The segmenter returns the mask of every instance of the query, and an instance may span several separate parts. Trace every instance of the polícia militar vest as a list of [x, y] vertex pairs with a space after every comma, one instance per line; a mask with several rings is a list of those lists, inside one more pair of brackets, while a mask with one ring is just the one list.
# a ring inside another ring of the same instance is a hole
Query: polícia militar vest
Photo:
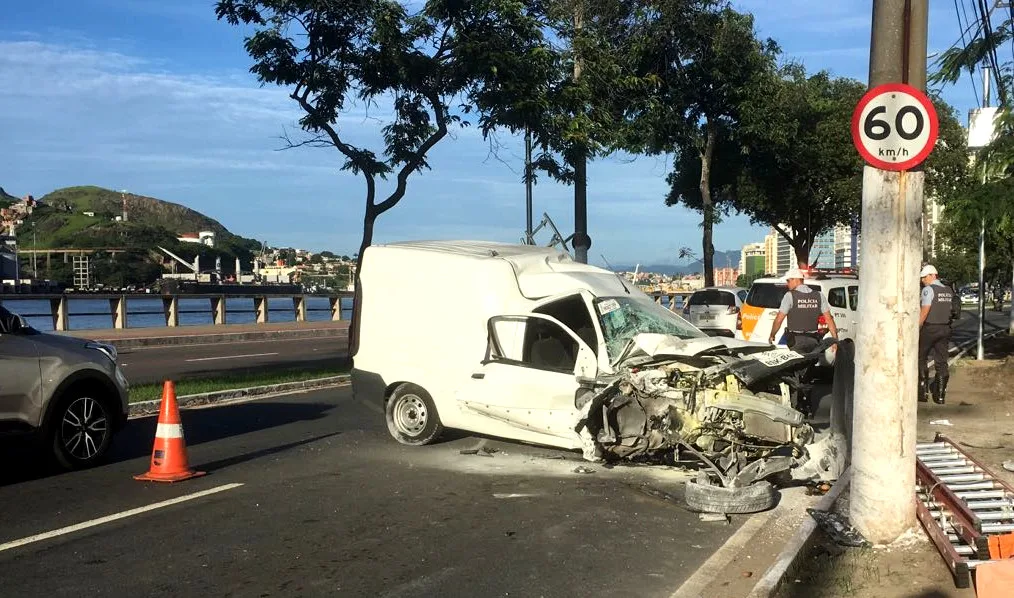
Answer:
[[933, 297], [929, 312], [925, 321], [928, 324], [950, 324], [952, 305], [954, 299], [952, 290], [945, 285], [933, 283], [928, 286], [933, 292]]
[[807, 293], [802, 292], [797, 289], [789, 292], [792, 298], [792, 306], [788, 313], [786, 327], [789, 332], [816, 332], [818, 328], [818, 319], [821, 314], [821, 297], [819, 291], [813, 290]]

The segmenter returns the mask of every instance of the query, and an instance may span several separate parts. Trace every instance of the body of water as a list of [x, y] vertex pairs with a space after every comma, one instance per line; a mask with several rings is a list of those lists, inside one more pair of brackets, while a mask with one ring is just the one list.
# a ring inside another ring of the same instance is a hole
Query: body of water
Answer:
[[[109, 300], [68, 296], [69, 326], [71, 330], [113, 329]], [[127, 328], [165, 327], [165, 317], [160, 296], [127, 298]], [[18, 299], [6, 294], [0, 301], [8, 310], [20, 314], [35, 328], [42, 331], [52, 331], [54, 327], [48, 300], [30, 300]], [[214, 321], [210, 299], [180, 297], [178, 304], [180, 312], [179, 321], [181, 326], [213, 325]], [[253, 298], [227, 298], [226, 303], [226, 324], [247, 324], [256, 322]], [[268, 299], [269, 322], [292, 322], [296, 320], [292, 297], [272, 297]], [[307, 321], [329, 321], [331, 317], [329, 299], [325, 297], [307, 297]], [[352, 298], [341, 298], [342, 319], [351, 319]]]

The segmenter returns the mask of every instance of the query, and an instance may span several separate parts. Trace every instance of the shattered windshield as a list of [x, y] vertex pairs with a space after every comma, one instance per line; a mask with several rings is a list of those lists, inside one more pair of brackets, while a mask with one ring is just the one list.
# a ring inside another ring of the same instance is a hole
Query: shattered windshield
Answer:
[[676, 336], [682, 339], [699, 338], [707, 336], [678, 315], [652, 302], [638, 300], [628, 297], [606, 297], [595, 299], [594, 303], [603, 332], [610, 361], [616, 359], [630, 340], [639, 333], [656, 333]]

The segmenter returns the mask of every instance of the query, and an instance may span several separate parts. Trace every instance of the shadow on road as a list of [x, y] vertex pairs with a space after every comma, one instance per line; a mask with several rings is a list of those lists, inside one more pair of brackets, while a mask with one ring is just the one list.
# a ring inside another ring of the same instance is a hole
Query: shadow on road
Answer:
[[[320, 419], [336, 405], [325, 403], [269, 402], [264, 400], [231, 405], [220, 408], [181, 410], [181, 418], [188, 447], [298, 422]], [[65, 473], [50, 462], [40, 449], [25, 442], [9, 442], [0, 448], [0, 486], [24, 482]], [[116, 436], [103, 464], [123, 462], [150, 455], [157, 425], [157, 416], [128, 420], [124, 429]]]

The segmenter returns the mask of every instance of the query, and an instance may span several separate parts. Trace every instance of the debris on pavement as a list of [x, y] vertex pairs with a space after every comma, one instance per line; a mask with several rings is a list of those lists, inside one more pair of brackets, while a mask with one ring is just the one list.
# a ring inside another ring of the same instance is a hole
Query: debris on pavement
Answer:
[[806, 495], [811, 496], [821, 496], [826, 494], [831, 488], [831, 484], [827, 482], [822, 482], [820, 483], [812, 483], [807, 485], [806, 490]]
[[525, 493], [494, 493], [493, 497], [497, 499], [525, 498], [537, 496], [537, 494]]
[[930, 425], [934, 425], [953, 426], [953, 424], [947, 419], [938, 419], [940, 420], [935, 420], [929, 421]]
[[1014, 472], [1014, 460], [1009, 460], [1004, 462], [1003, 462], [1002, 466], [1005, 470], [1009, 471]]
[[699, 513], [699, 520], [703, 522], [720, 522], [729, 523], [730, 520], [728, 514], [718, 513]]
[[464, 455], [475, 455], [478, 453], [478, 449], [463, 449], [459, 451], [459, 454]]
[[573, 470], [574, 473], [585, 474], [591, 474], [595, 472], [595, 470], [588, 467], [583, 466], [579, 466]]
[[807, 512], [815, 519], [818, 525], [833, 541], [842, 546], [857, 547], [867, 547], [872, 546], [858, 530], [849, 524], [847, 518], [838, 513], [823, 511], [807, 507]]

